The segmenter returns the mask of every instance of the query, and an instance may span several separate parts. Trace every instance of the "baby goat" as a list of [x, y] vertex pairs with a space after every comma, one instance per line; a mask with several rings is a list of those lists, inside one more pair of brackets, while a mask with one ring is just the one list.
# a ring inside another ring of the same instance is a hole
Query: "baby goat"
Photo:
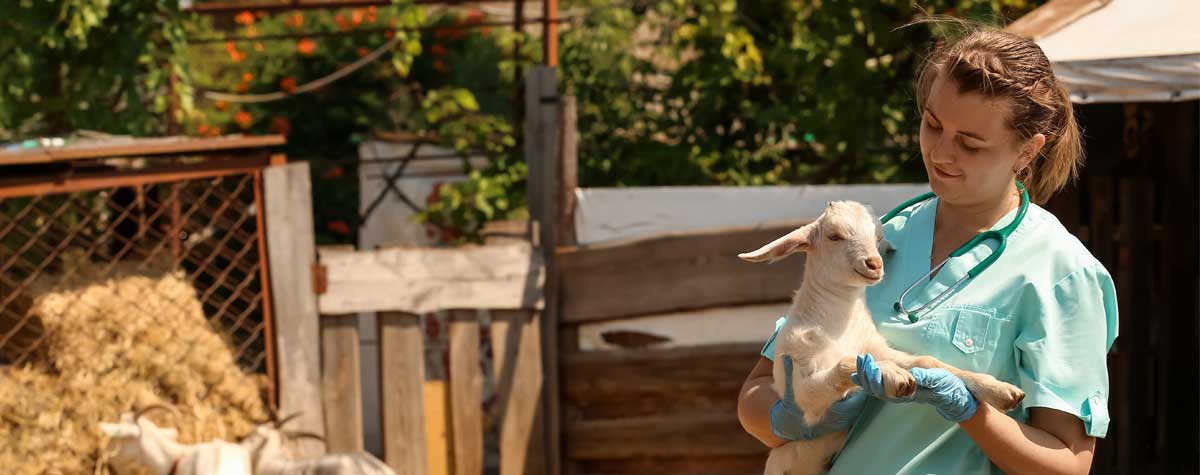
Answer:
[[256, 426], [255, 430], [239, 443], [251, 454], [255, 475], [396, 475], [391, 468], [373, 456], [365, 452], [333, 454], [308, 459], [294, 460], [286, 452], [283, 444], [285, 437], [307, 437], [319, 439], [321, 437], [307, 433], [282, 430], [282, 426], [300, 414], [295, 414], [278, 421], [272, 411], [271, 415], [273, 422]]
[[[977, 399], [1005, 411], [1015, 408], [1025, 396], [1019, 388], [988, 375], [957, 370], [931, 357], [917, 357], [890, 348], [875, 327], [865, 302], [865, 288], [881, 281], [884, 273], [879, 249], [891, 246], [882, 237], [882, 225], [865, 206], [856, 201], [830, 202], [818, 219], [777, 239], [757, 250], [739, 255], [742, 259], [755, 262], [779, 260], [795, 252], [808, 252], [803, 283], [795, 294], [785, 323], [777, 335], [773, 370], [774, 386], [778, 394], [784, 394], [784, 358], [792, 358], [793, 372], [791, 382], [797, 405], [803, 410], [806, 424], [815, 425], [835, 403], [859, 389], [849, 377], [856, 370], [856, 355], [870, 353], [877, 359], [887, 394], [892, 397], [905, 397], [916, 391], [916, 383], [908, 369], [913, 367], [944, 368], [964, 380]], [[819, 474], [845, 441], [847, 431], [839, 431], [809, 440], [794, 441], [772, 450], [767, 461], [766, 474]]]
[[113, 452], [110, 464], [118, 475], [144, 474], [161, 475], [251, 475], [251, 470], [249, 454], [244, 448], [218, 439], [200, 444], [183, 444], [176, 441], [177, 431], [171, 428], [161, 428], [142, 416], [150, 410], [157, 408], [174, 411], [166, 406], [153, 405], [142, 409], [136, 413], [124, 413], [118, 423], [99, 423], [100, 430], [110, 438], [108, 449]]

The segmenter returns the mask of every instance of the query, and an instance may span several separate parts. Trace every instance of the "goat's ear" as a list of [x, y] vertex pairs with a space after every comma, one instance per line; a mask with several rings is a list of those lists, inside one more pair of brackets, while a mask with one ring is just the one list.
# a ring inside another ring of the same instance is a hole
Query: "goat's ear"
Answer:
[[752, 252], [744, 253], [737, 255], [741, 259], [752, 262], [774, 262], [796, 252], [803, 252], [809, 250], [812, 236], [816, 232], [815, 223], [804, 226], [793, 231]]
[[99, 430], [109, 438], [134, 437], [137, 437], [140, 432], [139, 427], [132, 424], [99, 422]]
[[885, 255], [892, 252], [896, 250], [892, 243], [885, 238], [882, 238], [878, 243], [878, 251], [881, 255]]

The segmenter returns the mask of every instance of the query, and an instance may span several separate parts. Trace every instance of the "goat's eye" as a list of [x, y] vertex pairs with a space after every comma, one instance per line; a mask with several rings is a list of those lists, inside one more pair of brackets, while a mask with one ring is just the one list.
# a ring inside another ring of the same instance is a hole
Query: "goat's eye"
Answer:
[[841, 236], [836, 234], [832, 234], [827, 238], [831, 241], [842, 241], [844, 238]]

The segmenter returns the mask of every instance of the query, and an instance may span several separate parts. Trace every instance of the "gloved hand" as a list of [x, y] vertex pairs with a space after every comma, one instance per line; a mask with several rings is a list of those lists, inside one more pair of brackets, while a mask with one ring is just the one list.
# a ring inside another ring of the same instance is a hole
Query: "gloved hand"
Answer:
[[794, 394], [791, 387], [791, 358], [784, 358], [785, 372], [788, 382], [785, 386], [785, 393], [780, 400], [775, 403], [770, 412], [770, 422], [773, 433], [778, 437], [789, 441], [814, 439], [833, 432], [848, 429], [856, 420], [867, 401], [866, 391], [856, 391], [832, 405], [816, 424], [810, 425], [805, 421], [804, 412], [795, 402]]
[[891, 402], [918, 402], [932, 405], [941, 416], [952, 422], [961, 422], [970, 418], [976, 411], [978, 403], [963, 381], [946, 370], [939, 368], [912, 368], [910, 371], [916, 381], [917, 388], [913, 395], [903, 398], [893, 398], [888, 396], [884, 390], [881, 371], [870, 354], [859, 356], [857, 360], [857, 372], [850, 377], [854, 383], [864, 388], [864, 392], [883, 400]]

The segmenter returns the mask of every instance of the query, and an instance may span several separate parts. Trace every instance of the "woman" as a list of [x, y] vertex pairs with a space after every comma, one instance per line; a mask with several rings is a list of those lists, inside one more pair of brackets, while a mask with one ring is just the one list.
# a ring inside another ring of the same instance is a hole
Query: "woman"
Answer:
[[[1108, 426], [1106, 354], [1117, 335], [1117, 309], [1114, 288], [1107, 270], [1049, 213], [1039, 206], [1075, 175], [1082, 161], [1080, 135], [1066, 91], [1059, 85], [1042, 50], [1031, 41], [998, 31], [976, 31], [933, 52], [917, 79], [917, 107], [921, 114], [920, 149], [935, 198], [907, 206], [885, 223], [885, 236], [897, 250], [885, 255], [885, 279], [867, 291], [867, 304], [881, 333], [893, 347], [914, 354], [927, 354], [965, 370], [986, 373], [1020, 386], [1027, 395], [1021, 407], [1009, 414], [976, 402], [959, 379], [943, 371], [913, 371], [920, 387], [915, 397], [903, 401], [889, 400], [878, 388], [872, 360], [861, 357], [856, 381], [870, 398], [858, 417], [845, 416], [863, 406], [855, 396], [835, 408], [841, 417], [827, 417], [830, 424], [853, 425], [847, 443], [832, 465], [832, 474], [939, 473], [1089, 473], [1096, 437], [1104, 437]], [[744, 384], [739, 401], [739, 417], [746, 430], [771, 448], [813, 432], [780, 399], [771, 386], [773, 337]], [[997, 240], [989, 240], [950, 260], [930, 277], [922, 277], [980, 232], [1005, 228], [1018, 217], [1022, 203], [1017, 181], [1026, 185], [1033, 203], [1008, 237], [999, 259], [959, 287], [953, 285], [997, 249]], [[905, 313], [896, 308], [901, 294], [915, 284], [904, 300]]]

